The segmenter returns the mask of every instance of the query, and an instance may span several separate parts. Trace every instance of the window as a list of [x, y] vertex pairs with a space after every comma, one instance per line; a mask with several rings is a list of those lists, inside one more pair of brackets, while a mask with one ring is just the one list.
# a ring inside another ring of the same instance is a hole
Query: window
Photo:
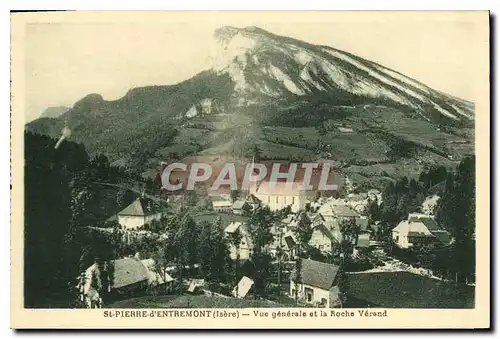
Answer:
[[278, 203], [278, 196], [276, 196], [276, 203]]
[[304, 288], [304, 290], [306, 297], [307, 302], [312, 302], [313, 298], [313, 290], [309, 288], [305, 287], [307, 288]]
[[268, 196], [268, 204], [270, 204], [270, 196]]
[[327, 303], [327, 299], [325, 298], [321, 298], [321, 305], [325, 305], [326, 307]]
[[292, 204], [295, 204], [295, 197], [292, 197]]

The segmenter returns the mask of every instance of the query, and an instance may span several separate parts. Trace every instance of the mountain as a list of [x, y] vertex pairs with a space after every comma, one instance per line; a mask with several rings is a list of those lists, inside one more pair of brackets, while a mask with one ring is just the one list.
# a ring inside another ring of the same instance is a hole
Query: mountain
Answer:
[[53, 107], [49, 107], [43, 111], [41, 115], [40, 114], [40, 118], [56, 118], [60, 116], [69, 110], [70, 110], [70, 107], [60, 106], [57, 106]]
[[352, 104], [356, 100], [363, 101], [367, 99], [393, 106], [401, 105], [413, 109], [425, 119], [437, 122], [448, 119], [459, 122], [472, 120], [474, 116], [472, 104], [436, 91], [395, 71], [331, 47], [311, 45], [294, 39], [277, 36], [255, 27], [249, 27], [243, 30], [231, 27], [225, 27], [215, 32], [215, 36], [222, 48], [218, 49], [219, 53], [215, 57], [215, 69], [220, 73], [229, 74], [235, 84], [236, 91], [251, 103], [256, 95], [277, 98], [292, 94], [301, 98], [320, 94], [329, 97], [338, 103]]
[[246, 161], [257, 152], [260, 158], [271, 160], [308, 161], [327, 158], [334, 161], [357, 182], [365, 181], [374, 184], [378, 181], [403, 175], [411, 176], [432, 165], [454, 166], [465, 154], [474, 153], [474, 104], [443, 93], [388, 68], [331, 47], [314, 45], [298, 40], [273, 34], [255, 27], [240, 28], [224, 27], [214, 33], [215, 48], [210, 68], [178, 84], [166, 86], [152, 86], [131, 89], [124, 97], [114, 101], [105, 101], [100, 94], [89, 94], [58, 118], [40, 118], [26, 125], [27, 130], [58, 137], [66, 119], [72, 130], [72, 139], [84, 143], [91, 154], [104, 153], [114, 164], [149, 175], [155, 174], [159, 162], [196, 155], [227, 156]]

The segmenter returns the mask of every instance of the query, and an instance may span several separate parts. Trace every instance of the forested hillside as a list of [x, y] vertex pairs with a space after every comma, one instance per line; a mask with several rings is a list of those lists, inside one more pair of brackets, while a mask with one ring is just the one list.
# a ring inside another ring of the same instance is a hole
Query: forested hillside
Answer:
[[103, 221], [133, 200], [135, 195], [129, 191], [111, 189], [97, 184], [98, 182], [117, 183], [135, 179], [110, 165], [106, 157], [100, 156], [90, 159], [83, 145], [72, 142], [64, 142], [57, 150], [53, 148], [57, 140], [26, 132], [25, 137], [25, 257], [24, 278], [25, 306], [37, 306], [43, 303], [44, 299], [67, 300], [68, 284], [73, 282], [80, 272], [84, 245], [75, 235], [84, 227]]

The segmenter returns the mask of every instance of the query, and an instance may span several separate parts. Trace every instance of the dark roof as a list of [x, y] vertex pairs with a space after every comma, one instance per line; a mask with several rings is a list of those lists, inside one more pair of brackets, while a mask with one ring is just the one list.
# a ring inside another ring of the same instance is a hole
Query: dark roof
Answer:
[[[339, 271], [339, 266], [333, 264], [329, 264], [311, 260], [312, 259], [302, 259], [301, 272], [300, 271], [301, 283], [320, 288], [325, 290], [329, 290], [334, 285], [335, 279]], [[290, 277], [291, 280], [295, 280], [296, 276], [296, 270], [294, 269]]]
[[135, 258], [124, 258], [122, 259], [118, 259], [113, 261], [114, 265], [113, 288], [119, 288], [137, 283], [139, 282], [148, 280], [148, 271], [144, 264], [139, 260]]
[[431, 234], [427, 234], [422, 232], [418, 232], [410, 231], [409, 233], [408, 231], [408, 236], [414, 237], [427, 238], [432, 238], [435, 237]]
[[107, 222], [118, 221], [118, 218], [116, 214], [113, 215], [104, 221]]
[[446, 244], [450, 243], [451, 239], [451, 237], [449, 233], [447, 231], [443, 230], [431, 230], [431, 232], [441, 243], [446, 245]]
[[284, 239], [288, 248], [288, 249], [292, 249], [296, 247], [296, 243], [293, 238], [292, 236], [285, 236]]
[[142, 216], [154, 214], [160, 212], [158, 206], [153, 200], [145, 198], [138, 198], [124, 209], [117, 214], [121, 215]]
[[319, 224], [315, 226], [314, 225], [314, 229], [318, 229], [319, 230], [327, 237], [332, 241], [336, 241], [336, 239], [335, 237], [329, 229], [323, 224]]
[[419, 221], [423, 222], [426, 227], [432, 232], [436, 230], [438, 231], [442, 230], [441, 229], [434, 219], [430, 217], [423, 217], [419, 218]]
[[250, 203], [251, 204], [260, 204], [261, 202], [261, 200], [254, 195], [253, 194], [249, 194], [251, 195], [247, 196], [246, 201]]

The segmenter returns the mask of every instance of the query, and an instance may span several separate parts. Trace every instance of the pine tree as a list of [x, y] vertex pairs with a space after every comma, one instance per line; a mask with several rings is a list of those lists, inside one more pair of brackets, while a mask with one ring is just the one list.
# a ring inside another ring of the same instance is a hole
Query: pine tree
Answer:
[[311, 225], [311, 221], [308, 216], [306, 212], [301, 212], [298, 216], [297, 226], [294, 231], [296, 237], [298, 242], [299, 242], [300, 252], [306, 247], [311, 239], [313, 232]]

